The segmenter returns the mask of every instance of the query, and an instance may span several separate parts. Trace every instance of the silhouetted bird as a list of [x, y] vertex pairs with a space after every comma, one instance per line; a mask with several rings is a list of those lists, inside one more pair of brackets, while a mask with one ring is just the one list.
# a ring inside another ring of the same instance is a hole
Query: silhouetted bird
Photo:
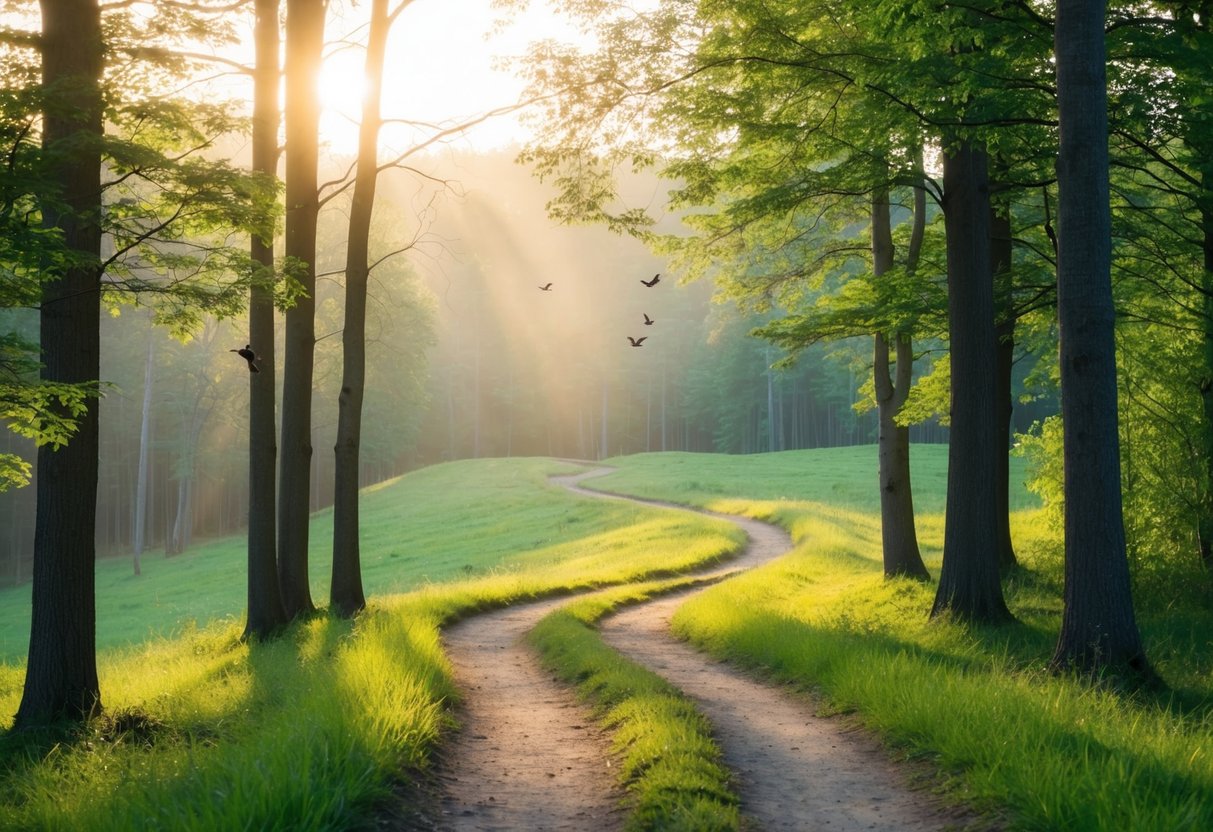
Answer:
[[551, 291], [552, 287], [552, 282], [548, 282], [547, 284], [537, 287], [543, 291]]
[[236, 353], [248, 362], [249, 371], [255, 373], [260, 371], [255, 361], [259, 359], [251, 348], [251, 345], [247, 344], [241, 349], [234, 349], [228, 350]]
[[642, 279], [641, 282], [647, 287], [653, 287], [659, 282], [660, 278], [660, 273], [654, 275], [652, 279], [647, 281]]
[[629, 340], [632, 347], [641, 347], [647, 336], [645, 337], [635, 338], [631, 336], [627, 336], [628, 340]]
[[644, 314], [644, 325], [649, 326], [653, 324], [654, 320], [649, 317], [646, 313], [641, 313]]

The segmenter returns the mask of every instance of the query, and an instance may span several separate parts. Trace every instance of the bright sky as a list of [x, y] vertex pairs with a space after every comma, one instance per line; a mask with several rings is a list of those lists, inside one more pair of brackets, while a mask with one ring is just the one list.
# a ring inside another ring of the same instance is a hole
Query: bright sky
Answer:
[[[518, 100], [524, 83], [507, 71], [493, 68], [495, 58], [523, 54], [529, 42], [550, 37], [572, 39], [576, 33], [540, 0], [532, 0], [531, 7], [512, 24], [498, 32], [491, 32], [500, 14], [492, 9], [490, 0], [416, 0], [395, 23], [388, 44], [382, 107], [383, 118], [450, 124]], [[335, 153], [351, 153], [356, 149], [363, 56], [361, 47], [331, 46], [320, 88], [325, 110], [321, 131]], [[469, 145], [484, 148], [506, 145], [525, 136], [515, 117], [503, 116], [479, 127], [465, 139]], [[368, 3], [364, 0], [355, 7], [345, 0], [330, 18], [328, 40], [332, 41], [359, 25], [368, 13]], [[397, 151], [416, 143], [417, 134], [389, 124], [382, 133], [381, 144]], [[363, 31], [350, 39], [362, 41]]]

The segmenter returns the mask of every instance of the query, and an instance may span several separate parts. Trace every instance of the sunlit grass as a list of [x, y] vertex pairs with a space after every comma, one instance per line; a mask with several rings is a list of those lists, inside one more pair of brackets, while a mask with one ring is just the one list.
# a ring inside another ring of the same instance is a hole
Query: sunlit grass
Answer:
[[[297, 624], [286, 637], [264, 644], [242, 644], [238, 622], [221, 620], [201, 630], [185, 625], [175, 637], [107, 651], [99, 660], [103, 696], [109, 715], [81, 733], [0, 735], [0, 827], [8, 829], [337, 829], [364, 823], [401, 773], [423, 766], [455, 692], [438, 640], [439, 626], [475, 611], [551, 594], [662, 575], [697, 563], [714, 561], [736, 549], [741, 538], [728, 524], [679, 512], [577, 497], [545, 483], [544, 472], [562, 467], [553, 461], [522, 460], [441, 467], [376, 492], [397, 502], [379, 507], [381, 524], [396, 516], [392, 551], [422, 539], [421, 550], [435, 553], [424, 579], [403, 567], [401, 581], [422, 585], [404, 594], [373, 596], [370, 609], [353, 623], [322, 617]], [[11, 663], [0, 667], [0, 712], [7, 723], [21, 696], [22, 668]], [[438, 573], [463, 579], [437, 583]]]
[[544, 665], [566, 683], [575, 686], [580, 697], [592, 706], [599, 721], [612, 733], [621, 764], [618, 774], [631, 795], [627, 828], [641, 830], [737, 830], [740, 823], [737, 797], [729, 788], [729, 772], [723, 766], [707, 720], [685, 695], [654, 673], [625, 658], [601, 641], [594, 624], [620, 605], [643, 602], [655, 594], [691, 583], [684, 579], [633, 585], [604, 591], [573, 602], [547, 615], [528, 635], [528, 641], [539, 649]]
[[[829, 501], [822, 494], [846, 495], [875, 462], [830, 475], [808, 455], [781, 454], [760, 458], [712, 458], [700, 469], [687, 457], [680, 477], [652, 457], [618, 459], [621, 471], [593, 486], [687, 502], [773, 520], [789, 529], [798, 543], [794, 555], [713, 588], [682, 606], [674, 620], [675, 631], [713, 654], [816, 692], [836, 711], [849, 713], [909, 755], [929, 757], [950, 775], [956, 796], [1009, 811], [1008, 828], [1108, 830], [1200, 830], [1213, 828], [1213, 644], [1208, 637], [1213, 621], [1209, 609], [1174, 597], [1165, 606], [1150, 598], [1138, 614], [1149, 654], [1172, 688], [1167, 694], [1130, 696], [1045, 672], [1062, 612], [1059, 542], [1031, 508], [1016, 512], [1012, 531], [1024, 566], [1006, 583], [1007, 598], [1018, 624], [987, 630], [927, 619], [935, 587], [908, 580], [887, 581], [881, 576], [878, 517], [872, 512], [875, 494]], [[929, 514], [918, 517], [920, 539], [930, 567], [938, 575], [943, 518]], [[919, 492], [915, 502], [930, 505], [937, 496]], [[837, 455], [872, 454], [872, 449], [846, 449]]]
[[[402, 592], [422, 585], [599, 554], [626, 539], [617, 530], [635, 527], [650, 544], [672, 533], [685, 536], [692, 525], [675, 513], [650, 511], [628, 504], [585, 500], [547, 483], [546, 474], [580, 470], [575, 466], [548, 459], [461, 461], [424, 469], [365, 491], [361, 502], [361, 555], [364, 585], [368, 596]], [[247, 543], [242, 535], [198, 544], [184, 555], [166, 559], [159, 552], [144, 555], [142, 576], [134, 578], [128, 558], [101, 560], [97, 567], [97, 636], [99, 652], [185, 631], [220, 618], [242, 620], [246, 601]], [[21, 661], [28, 647], [30, 587], [0, 590], [0, 661]], [[309, 562], [313, 599], [327, 605], [331, 562], [332, 514], [329, 509], [312, 516]], [[576, 553], [560, 548], [574, 540], [580, 545]], [[581, 569], [575, 563], [565, 568], [574, 573]]]
[[[371, 609], [354, 623], [320, 618], [300, 623], [281, 641], [251, 646], [238, 641], [244, 594], [244, 540], [217, 541], [176, 559], [146, 558], [144, 578], [130, 578], [126, 561], [101, 563], [99, 577], [102, 688], [108, 716], [80, 733], [0, 734], [0, 827], [8, 829], [332, 829], [366, 825], [400, 772], [424, 765], [456, 692], [437, 638], [441, 624], [475, 611], [558, 592], [645, 579], [720, 557], [737, 545], [737, 536], [713, 521], [662, 510], [579, 498], [546, 484], [544, 475], [567, 466], [549, 459], [464, 462], [416, 473], [366, 494], [364, 559]], [[1058, 630], [1061, 590], [1059, 541], [1031, 509], [1031, 497], [1015, 491], [1014, 542], [1025, 564], [1006, 585], [1017, 625], [989, 630], [927, 620], [933, 588], [910, 581], [884, 581], [880, 571], [874, 448], [735, 457], [674, 454], [624, 458], [602, 487], [772, 519], [792, 530], [798, 549], [785, 559], [708, 591], [682, 608], [674, 621], [680, 633], [718, 655], [818, 692], [830, 706], [874, 728], [907, 755], [932, 759], [950, 776], [956, 794], [1006, 810], [1007, 829], [1198, 830], [1213, 828], [1213, 610], [1186, 594], [1145, 599], [1138, 614], [1148, 651], [1171, 691], [1131, 698], [1043, 672]], [[603, 669], [602, 691], [632, 689], [632, 698], [612, 699], [609, 712], [636, 758], [637, 785], [653, 769], [653, 797], [632, 819], [643, 826], [647, 804], [676, 829], [675, 801], [662, 795], [696, 781], [720, 800], [721, 811], [689, 801], [686, 829], [710, 817], [732, 824], [728, 797], [714, 791], [709, 748], [692, 739], [693, 713], [649, 703], [644, 674], [610, 660], [587, 627], [604, 609], [602, 601], [578, 603], [558, 619], [552, 639], [569, 645], [561, 664]], [[919, 535], [929, 567], [938, 575], [945, 452], [914, 448]], [[28, 588], [0, 593], [0, 627], [7, 656], [25, 652]], [[322, 602], [327, 593], [329, 517], [321, 515], [313, 523], [313, 592]], [[16, 711], [23, 672], [16, 660], [0, 667], [0, 726]], [[645, 744], [660, 731], [695, 753], [657, 764], [666, 743]], [[606, 600], [619, 604], [638, 591], [627, 587]]]

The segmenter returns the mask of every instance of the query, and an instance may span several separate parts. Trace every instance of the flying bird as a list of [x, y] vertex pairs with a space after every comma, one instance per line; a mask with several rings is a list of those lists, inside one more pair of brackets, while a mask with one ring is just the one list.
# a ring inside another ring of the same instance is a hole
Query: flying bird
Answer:
[[635, 338], [631, 336], [626, 336], [628, 339], [632, 347], [641, 347], [647, 336], [638, 338]]
[[255, 373], [259, 372], [259, 368], [255, 362], [260, 359], [251, 348], [251, 345], [247, 344], [241, 349], [230, 349], [229, 351], [237, 353], [241, 357], [245, 359], [248, 363], [249, 371]]
[[646, 313], [642, 313], [644, 316], [644, 325], [649, 326], [653, 324], [654, 320], [649, 317]]
[[641, 279], [641, 282], [647, 287], [653, 287], [659, 282], [660, 278], [660, 273], [655, 274], [651, 280], [645, 280]]
[[542, 291], [551, 291], [553, 284], [552, 282], [548, 282], [547, 284], [537, 287]]

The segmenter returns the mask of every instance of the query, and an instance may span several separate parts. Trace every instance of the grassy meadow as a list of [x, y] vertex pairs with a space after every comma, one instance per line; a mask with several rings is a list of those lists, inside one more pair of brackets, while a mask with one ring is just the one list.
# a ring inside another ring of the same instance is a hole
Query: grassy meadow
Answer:
[[[1126, 695], [1046, 673], [1061, 614], [1060, 542], [1024, 493], [1014, 495], [1013, 536], [1024, 567], [1004, 587], [1017, 624], [985, 629], [926, 619], [935, 588], [909, 580], [885, 581], [880, 573], [880, 531], [874, 490], [865, 495], [856, 476], [865, 449], [839, 449], [750, 457], [712, 457], [703, 467], [690, 455], [646, 455], [619, 460], [620, 471], [586, 485], [768, 519], [789, 529], [797, 545], [791, 556], [714, 587], [682, 606], [674, 620], [675, 631], [713, 654], [822, 695], [827, 709], [847, 714], [876, 731], [908, 757], [929, 759], [943, 769], [953, 795], [1004, 814], [1009, 828], [1107, 830], [1201, 830], [1213, 828], [1213, 620], [1207, 584], [1170, 597], [1138, 597], [1138, 617], [1149, 656], [1169, 686], [1164, 691]], [[916, 507], [942, 507], [946, 448], [915, 448]], [[942, 545], [942, 514], [921, 516], [918, 529], [928, 567], [937, 576]], [[798, 485], [794, 463], [809, 475]]]
[[[419, 471], [364, 493], [363, 565], [371, 607], [353, 623], [317, 616], [270, 644], [241, 643], [244, 539], [215, 541], [177, 558], [146, 557], [142, 578], [132, 578], [128, 561], [103, 562], [98, 569], [100, 668], [107, 715], [83, 730], [0, 736], [0, 829], [337, 829], [370, 824], [404, 773], [424, 768], [456, 693], [437, 636], [441, 625], [471, 612], [548, 594], [619, 584], [618, 590], [573, 601], [543, 622], [532, 636], [552, 670], [578, 688], [617, 735], [633, 805], [632, 828], [694, 828], [706, 816], [720, 829], [737, 826], [736, 806], [700, 718], [678, 692], [604, 648], [593, 625], [616, 604], [634, 603], [661, 585], [638, 584], [725, 556], [741, 543], [733, 527], [708, 517], [570, 495], [544, 478], [577, 467], [550, 459], [464, 461]], [[1007, 829], [1201, 830], [1213, 827], [1213, 619], [1207, 587], [1139, 600], [1139, 618], [1150, 656], [1170, 687], [1131, 697], [1044, 673], [1060, 619], [1060, 546], [1027, 493], [1013, 488], [1013, 534], [1024, 566], [1005, 586], [1017, 624], [986, 630], [927, 620], [933, 587], [881, 577], [874, 447], [731, 456], [650, 453], [611, 460], [618, 470], [586, 486], [760, 517], [786, 526], [797, 545], [789, 557], [709, 589], [680, 609], [674, 627], [704, 649], [814, 694], [820, 706], [874, 728], [901, 755], [938, 765], [948, 795], [986, 808]], [[947, 448], [917, 446], [913, 453], [918, 529], [928, 566], [938, 575]], [[29, 588], [0, 592], [0, 729], [7, 725], [20, 697]], [[326, 599], [330, 516], [320, 512], [313, 521], [313, 593]]]

